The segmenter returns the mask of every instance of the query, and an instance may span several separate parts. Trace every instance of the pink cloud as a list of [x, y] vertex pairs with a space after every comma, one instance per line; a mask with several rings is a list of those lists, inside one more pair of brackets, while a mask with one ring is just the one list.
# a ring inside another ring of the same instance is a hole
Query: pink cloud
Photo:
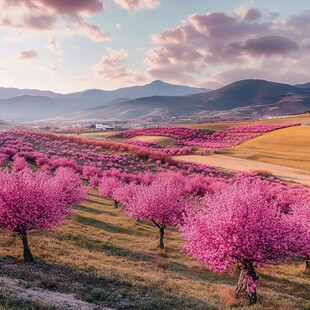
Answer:
[[111, 40], [111, 36], [109, 33], [101, 31], [100, 28], [95, 25], [84, 22], [82, 22], [81, 24], [80, 22], [80, 27], [84, 34], [88, 37], [97, 42], [105, 42], [103, 41]]
[[44, 8], [50, 8], [54, 10], [60, 14], [77, 15], [81, 13], [93, 13], [104, 10], [105, 7], [102, 1], [96, 0], [86, 0], [88, 1], [82, 0], [4, 0], [5, 4], [9, 7], [27, 7], [32, 10], [38, 10]]
[[98, 26], [87, 22], [86, 18], [98, 12], [105, 10], [105, 3], [99, 0], [49, 0], [3, 0], [0, 3], [0, 8], [1, 12], [4, 12], [0, 18], [0, 26], [16, 28], [20, 28], [25, 30], [30, 29], [35, 29], [39, 31], [43, 31], [55, 29], [59, 20], [62, 19], [66, 21], [71, 29], [78, 27], [81, 33], [95, 41], [100, 42], [110, 39], [110, 35], [104, 31], [100, 30]]
[[[272, 61], [280, 61], [298, 59], [305, 63], [306, 59], [305, 47], [309, 44], [307, 40], [309, 31], [307, 31], [308, 19], [310, 24], [310, 17], [307, 12], [300, 15], [281, 20], [275, 19], [268, 13], [264, 14], [255, 8], [242, 8], [241, 13], [232, 13], [216, 12], [204, 14], [193, 14], [189, 16], [187, 22], [174, 28], [166, 29], [160, 33], [152, 36], [152, 42], [155, 46], [147, 51], [145, 62], [150, 68], [146, 71], [152, 78], [159, 79], [169, 78], [167, 80], [172, 82], [176, 78], [169, 71], [177, 74], [179, 82], [187, 82], [190, 78], [193, 83], [200, 84], [203, 76], [208, 76], [213, 85], [220, 83], [220, 75], [215, 73], [228, 71], [235, 67], [240, 68], [239, 72], [243, 73], [250, 68], [248, 77], [255, 73], [259, 77], [262, 72], [265, 74], [272, 70]], [[270, 59], [270, 63], [265, 67], [264, 59]], [[299, 23], [304, 22], [303, 28]], [[229, 74], [225, 81], [229, 80]], [[291, 67], [294, 62], [290, 62]], [[304, 75], [303, 71], [300, 76]]]
[[54, 14], [48, 15], [42, 14], [44, 15], [32, 15], [24, 16], [24, 20], [23, 18], [24, 24], [25, 26], [31, 28], [42, 30], [50, 29], [54, 27], [57, 21], [57, 16]]
[[116, 3], [123, 8], [130, 11], [139, 11], [145, 9], [153, 9], [159, 6], [160, 5], [158, 0], [115, 0]]
[[32, 50], [24, 50], [20, 52], [18, 58], [22, 60], [31, 59], [37, 58], [38, 57], [38, 53], [36, 51]]

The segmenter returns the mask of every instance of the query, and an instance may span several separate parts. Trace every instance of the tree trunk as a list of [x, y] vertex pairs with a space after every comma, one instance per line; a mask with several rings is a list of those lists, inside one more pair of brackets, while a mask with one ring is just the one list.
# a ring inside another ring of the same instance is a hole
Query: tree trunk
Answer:
[[115, 209], [116, 208], [118, 208], [118, 201], [114, 200]]
[[310, 257], [307, 257], [305, 261], [305, 271], [310, 271]]
[[30, 249], [28, 242], [27, 234], [25, 233], [24, 233], [19, 234], [19, 235], [23, 243], [23, 258], [24, 262], [33, 262], [34, 260], [33, 256]]
[[158, 245], [157, 245], [160, 249], [164, 249], [164, 242], [163, 240], [165, 231], [165, 227], [167, 226], [163, 225], [162, 225], [153, 220], [152, 221], [156, 227], [158, 227], [160, 234], [160, 236], [158, 241]]
[[253, 266], [252, 262], [246, 261], [248, 262], [243, 262], [242, 265], [239, 279], [238, 284], [235, 291], [235, 296], [237, 299], [241, 298], [246, 299], [249, 303], [249, 305], [254, 305], [257, 301], [257, 295], [256, 290], [258, 277]]
[[158, 242], [158, 246], [160, 249], [164, 249], [164, 236], [165, 230], [164, 232], [165, 226], [161, 226], [159, 229], [160, 233], [160, 237]]

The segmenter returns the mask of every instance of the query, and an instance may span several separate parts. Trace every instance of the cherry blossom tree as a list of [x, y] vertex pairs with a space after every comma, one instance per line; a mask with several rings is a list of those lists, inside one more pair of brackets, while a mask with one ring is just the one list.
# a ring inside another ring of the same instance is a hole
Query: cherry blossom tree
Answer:
[[292, 223], [297, 226], [300, 232], [298, 239], [293, 242], [292, 245], [298, 255], [305, 257], [305, 269], [306, 271], [310, 269], [310, 196], [309, 194], [303, 197], [302, 201], [299, 203], [294, 203], [292, 207], [292, 212], [289, 216], [289, 219], [294, 222]]
[[112, 177], [104, 176], [101, 180], [99, 184], [99, 191], [100, 195], [104, 197], [113, 199], [114, 200], [115, 208], [118, 208], [118, 204], [119, 202], [113, 195], [116, 189], [120, 188], [124, 186], [124, 183], [120, 180], [114, 177]]
[[0, 181], [1, 185], [0, 194], [0, 227], [8, 231], [16, 233], [22, 240], [24, 252], [24, 262], [30, 262], [34, 260], [28, 242], [28, 234], [35, 231], [53, 228], [64, 223], [64, 218], [72, 213], [71, 206], [82, 201], [86, 195], [87, 191], [82, 184], [82, 180], [68, 168], [63, 168], [56, 171], [55, 175], [52, 175], [46, 171], [40, 171], [34, 172], [28, 167], [18, 171], [14, 170], [10, 172], [6, 169], [0, 171]]
[[184, 192], [184, 188], [181, 184], [178, 179], [159, 177], [153, 181], [150, 185], [130, 185], [125, 192], [130, 196], [129, 199], [123, 198], [124, 207], [126, 215], [144, 220], [151, 220], [159, 230], [159, 238], [158, 247], [163, 250], [164, 246], [164, 235], [166, 226], [171, 225], [178, 225], [183, 219], [187, 207], [186, 202], [182, 197]]
[[283, 211], [283, 196], [279, 202], [268, 181], [259, 179], [244, 179], [227, 186], [213, 195], [207, 195], [204, 201], [207, 210], [198, 210], [189, 214], [186, 223], [181, 228], [182, 236], [186, 241], [184, 247], [187, 253], [205, 264], [207, 268], [219, 273], [232, 269], [237, 264], [241, 271], [238, 284], [235, 293], [237, 298], [245, 298], [252, 304], [256, 303], [257, 299], [256, 291], [258, 276], [255, 268], [271, 263], [288, 259], [294, 254], [291, 247], [292, 240], [298, 239], [298, 230], [286, 219], [286, 215]]

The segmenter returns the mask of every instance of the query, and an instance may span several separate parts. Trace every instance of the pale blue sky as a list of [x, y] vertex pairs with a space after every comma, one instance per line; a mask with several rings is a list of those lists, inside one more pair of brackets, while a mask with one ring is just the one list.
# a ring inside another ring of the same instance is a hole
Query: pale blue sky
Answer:
[[[310, 2], [305, 0], [285, 1], [275, 0], [271, 1], [263, 0], [250, 2], [221, 0], [214, 1], [194, 0], [136, 0], [142, 6], [129, 9], [126, 5], [126, 0], [106, 0], [104, 10], [90, 9], [79, 7], [64, 8], [56, 5], [54, 0], [38, 0], [45, 4], [38, 7], [35, 11], [17, 1], [15, 6], [10, 5], [8, 0], [0, 0], [0, 87], [10, 87], [48, 89], [60, 92], [68, 92], [91, 88], [113, 89], [120, 87], [146, 83], [156, 79], [162, 79], [169, 82], [211, 87], [221, 86], [234, 80], [253, 77], [291, 83], [310, 82], [305, 68], [309, 64], [310, 39], [309, 31], [310, 23]], [[234, 25], [242, 30], [220, 38], [208, 34], [209, 28], [216, 34], [223, 27], [211, 13], [225, 13], [234, 19]], [[175, 42], [166, 41], [162, 36], [155, 42], [151, 35], [159, 35], [167, 28], [172, 30]], [[262, 15], [252, 20], [245, 20], [246, 11], [254, 7]], [[199, 14], [206, 28], [200, 28], [196, 22], [188, 18], [194, 14]], [[297, 20], [302, 20], [301, 24], [290, 22], [293, 15], [298, 16]], [[187, 35], [182, 40], [176, 32], [177, 28]], [[276, 43], [268, 40], [268, 36], [275, 38]], [[266, 48], [266, 52], [256, 45], [261, 44]], [[92, 0], [88, 2], [98, 4], [100, 0]], [[250, 31], [243, 30], [248, 27], [256, 28]], [[192, 53], [199, 53], [198, 60]], [[24, 1], [31, 4], [33, 0]], [[55, 20], [48, 24], [49, 19]]]

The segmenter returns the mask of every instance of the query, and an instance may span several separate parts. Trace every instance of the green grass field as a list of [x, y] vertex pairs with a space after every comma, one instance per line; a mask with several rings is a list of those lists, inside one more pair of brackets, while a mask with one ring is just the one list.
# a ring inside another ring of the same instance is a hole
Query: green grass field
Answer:
[[[168, 229], [166, 237], [166, 252], [158, 252], [156, 248], [157, 230], [150, 222], [137, 223], [135, 219], [126, 218], [120, 209], [115, 209], [111, 201], [102, 199], [95, 190], [89, 196], [87, 202], [75, 207], [76, 213], [68, 222], [67, 226], [62, 227], [59, 231], [39, 232], [32, 234], [29, 239], [34, 254], [37, 260], [35, 264], [25, 264], [21, 262], [22, 256], [21, 241], [8, 234], [1, 233], [0, 275], [17, 279], [27, 288], [36, 288], [69, 294], [74, 293], [77, 298], [95, 305], [100, 309], [107, 307], [114, 309], [225, 309], [229, 308], [250, 309], [246, 306], [233, 301], [233, 289], [237, 282], [237, 275], [218, 275], [200, 268], [198, 263], [181, 251], [183, 242], [175, 229]], [[309, 273], [304, 273], [302, 260], [274, 266], [272, 273], [265, 269], [260, 270], [259, 303], [251, 309], [258, 310], [275, 309], [292, 310], [310, 308], [310, 284]], [[7, 296], [0, 286], [0, 305], [5, 309], [56, 309], [49, 305], [38, 305], [32, 302], [22, 302], [17, 295]]]

